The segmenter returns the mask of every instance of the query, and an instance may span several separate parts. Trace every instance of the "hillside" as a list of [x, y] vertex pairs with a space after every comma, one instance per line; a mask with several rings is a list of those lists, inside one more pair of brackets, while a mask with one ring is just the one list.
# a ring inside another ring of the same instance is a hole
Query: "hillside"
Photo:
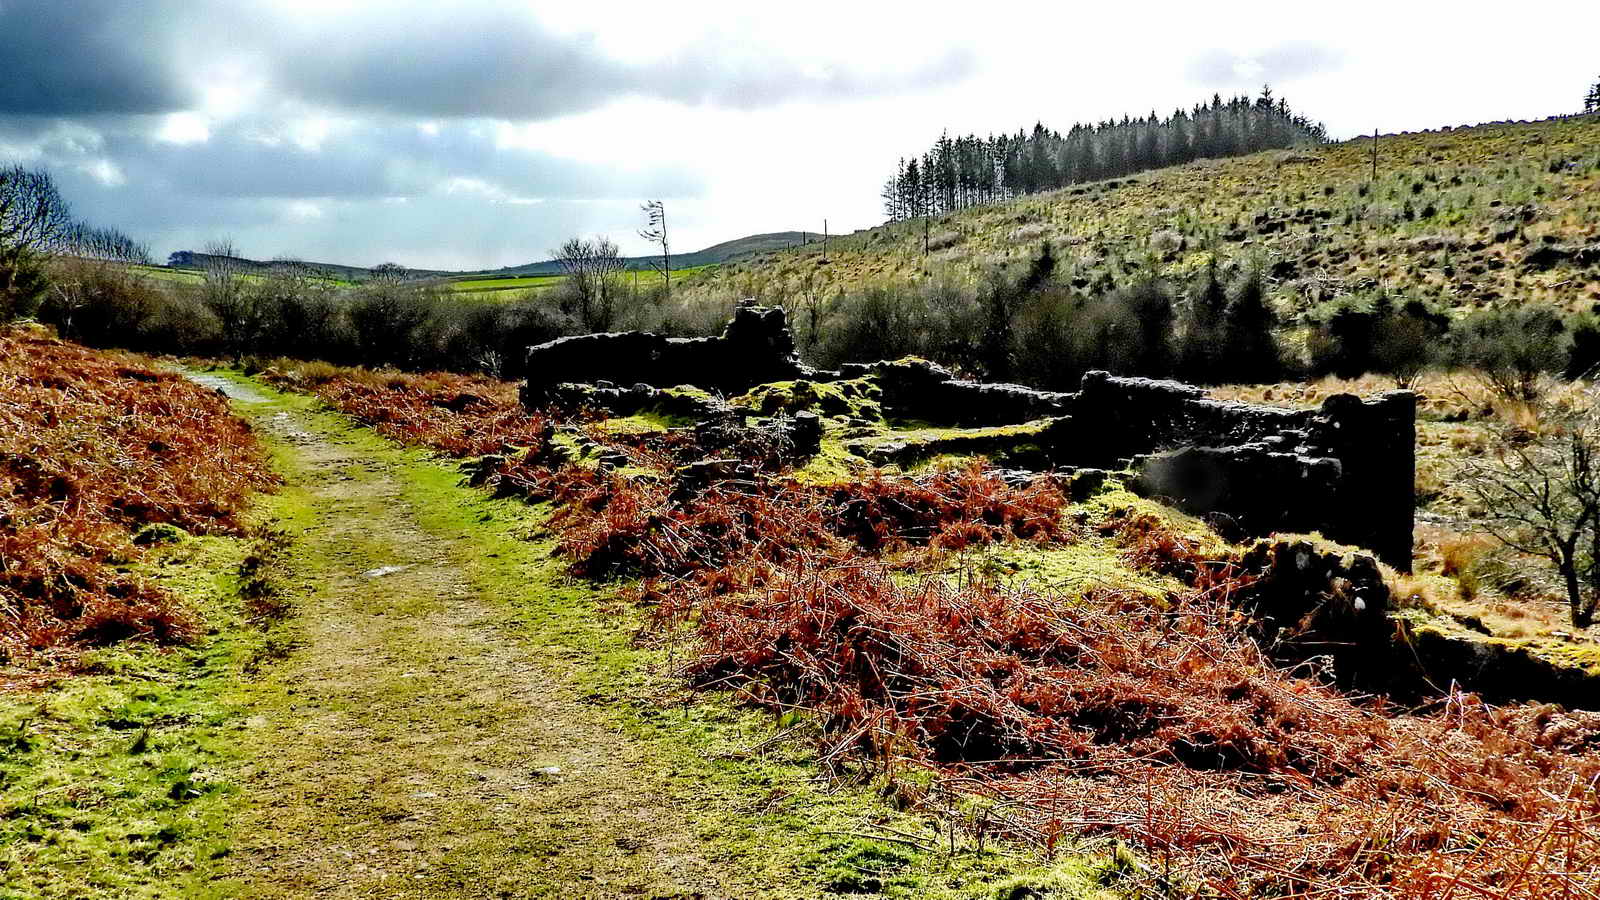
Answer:
[[1382, 136], [1377, 141], [1377, 179], [1373, 181], [1373, 139], [1186, 164], [1126, 178], [1086, 184], [938, 217], [893, 223], [833, 241], [825, 264], [818, 248], [769, 253], [723, 271], [740, 292], [774, 300], [805, 292], [808, 278], [831, 293], [888, 281], [917, 281], [934, 275], [970, 281], [992, 264], [1025, 259], [1047, 241], [1056, 246], [1068, 283], [1090, 294], [1147, 274], [1183, 276], [1217, 263], [1261, 262], [1275, 299], [1291, 314], [1344, 295], [1380, 288], [1420, 294], [1457, 310], [1513, 300], [1544, 301], [1574, 310], [1600, 299], [1600, 118], [1589, 116]]

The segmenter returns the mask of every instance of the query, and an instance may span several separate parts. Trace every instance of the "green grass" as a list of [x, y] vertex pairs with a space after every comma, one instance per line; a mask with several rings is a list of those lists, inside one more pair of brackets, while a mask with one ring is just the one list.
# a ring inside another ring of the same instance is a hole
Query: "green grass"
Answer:
[[[264, 629], [245, 624], [238, 596], [241, 564], [252, 545], [244, 538], [192, 537], [151, 551], [137, 568], [186, 600], [210, 628], [192, 647], [167, 650], [134, 644], [88, 653], [83, 671], [42, 690], [0, 694], [0, 898], [115, 896], [168, 896], [206, 876], [232, 849], [227, 822], [241, 794], [237, 774], [243, 752], [236, 735], [244, 710], [235, 691], [244, 672], [275, 653], [286, 640], [281, 628]], [[292, 494], [263, 499], [257, 518], [291, 524], [298, 514]]]
[[179, 269], [152, 266], [134, 265], [128, 268], [133, 273], [161, 281], [181, 283], [198, 284], [203, 280], [203, 274], [197, 270]]
[[[529, 291], [538, 292], [550, 289], [564, 281], [566, 276], [559, 274], [545, 274], [508, 277], [483, 277], [477, 276], [447, 281], [449, 288], [454, 291], [466, 293], [509, 291]], [[632, 289], [637, 274], [637, 287], [644, 289], [663, 282], [662, 274], [653, 270], [626, 271], [620, 277], [625, 288]], [[673, 279], [688, 279], [707, 270], [716, 269], [716, 265], [707, 265], [672, 270]]]
[[466, 293], [493, 292], [514, 290], [525, 291], [539, 291], [551, 289], [565, 280], [564, 275], [537, 275], [531, 276], [500, 278], [474, 278], [462, 280], [453, 280], [447, 283], [452, 291]]

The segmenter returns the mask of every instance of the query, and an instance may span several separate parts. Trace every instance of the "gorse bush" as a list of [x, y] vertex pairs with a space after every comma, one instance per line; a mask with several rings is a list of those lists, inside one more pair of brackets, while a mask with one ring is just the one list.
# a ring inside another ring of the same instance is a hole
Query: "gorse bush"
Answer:
[[1315, 313], [1306, 351], [1306, 372], [1315, 377], [1334, 375], [1343, 378], [1355, 378], [1367, 373], [1391, 374], [1402, 385], [1411, 385], [1424, 370], [1450, 361], [1446, 342], [1450, 335], [1450, 318], [1415, 298], [1398, 301], [1382, 291], [1373, 297], [1350, 297]]
[[1474, 371], [1505, 400], [1531, 402], [1539, 398], [1538, 381], [1541, 374], [1561, 372], [1568, 367], [1572, 339], [1562, 318], [1551, 307], [1528, 305], [1515, 307], [1487, 309], [1471, 315], [1455, 329], [1455, 363]]

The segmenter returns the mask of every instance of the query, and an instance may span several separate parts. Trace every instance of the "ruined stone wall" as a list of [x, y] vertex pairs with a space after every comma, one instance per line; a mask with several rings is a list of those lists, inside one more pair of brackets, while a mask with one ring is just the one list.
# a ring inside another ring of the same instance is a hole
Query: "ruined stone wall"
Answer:
[[1087, 373], [1076, 393], [1038, 391], [1020, 385], [971, 383], [932, 363], [916, 359], [847, 366], [838, 374], [811, 371], [798, 362], [782, 310], [742, 306], [719, 338], [673, 339], [646, 333], [606, 334], [567, 338], [530, 348], [524, 402], [533, 407], [562, 398], [561, 382], [613, 382], [620, 399], [654, 393], [636, 384], [663, 387], [685, 384], [733, 393], [762, 383], [805, 377], [815, 380], [870, 378], [878, 383], [886, 418], [964, 427], [1039, 423], [1014, 439], [1038, 450], [1040, 467], [1111, 469], [1133, 468], [1138, 489], [1245, 534], [1316, 531], [1335, 541], [1366, 547], [1398, 569], [1410, 568], [1414, 506], [1415, 396], [1398, 390], [1366, 401], [1351, 395], [1330, 396], [1318, 410], [1293, 410], [1213, 400], [1203, 389], [1175, 382]]
[[927, 421], [944, 425], [981, 426], [1017, 424], [1065, 414], [1071, 401], [1076, 395], [1035, 390], [1020, 385], [974, 382], [957, 379], [949, 370], [925, 360], [913, 359], [865, 364], [845, 364], [840, 373], [843, 378], [872, 377], [881, 386], [884, 411], [892, 418]]
[[1102, 371], [1086, 375], [1053, 451], [1056, 462], [1116, 467], [1129, 463], [1140, 475], [1140, 487], [1192, 513], [1226, 515], [1243, 533], [1320, 532], [1330, 539], [1373, 549], [1384, 561], [1404, 570], [1410, 569], [1414, 507], [1415, 396], [1399, 390], [1366, 401], [1352, 395], [1330, 396], [1318, 410], [1295, 410], [1216, 401], [1197, 388], [1173, 382], [1113, 377]]
[[794, 344], [783, 309], [742, 305], [720, 336], [704, 338], [672, 338], [648, 332], [602, 333], [561, 338], [528, 349], [523, 400], [529, 407], [542, 405], [558, 384], [608, 382], [627, 387], [637, 384], [664, 387], [687, 385], [739, 394], [757, 384], [795, 378], [807, 371], [796, 358]]
[[1040, 434], [1020, 438], [1044, 446], [1049, 463], [1059, 467], [1132, 468], [1140, 474], [1136, 486], [1194, 514], [1218, 516], [1243, 534], [1317, 531], [1334, 540], [1369, 548], [1390, 564], [1409, 571], [1414, 511], [1415, 396], [1395, 391], [1367, 401], [1351, 395], [1331, 396], [1319, 410], [1296, 410], [1217, 401], [1200, 388], [1172, 381], [1118, 377], [1097, 370], [1086, 374], [1077, 393], [1045, 392], [1020, 386], [959, 381], [947, 370], [922, 360], [904, 360], [846, 368], [845, 375], [875, 377], [882, 387], [884, 407], [891, 416], [948, 425], [1008, 425], [1046, 418]]

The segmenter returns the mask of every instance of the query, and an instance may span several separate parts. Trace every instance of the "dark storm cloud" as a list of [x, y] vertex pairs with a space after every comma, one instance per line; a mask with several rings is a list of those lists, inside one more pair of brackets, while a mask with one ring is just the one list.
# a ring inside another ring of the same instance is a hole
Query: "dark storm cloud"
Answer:
[[954, 50], [907, 71], [877, 74], [846, 66], [815, 68], [751, 51], [735, 38], [712, 34], [677, 50], [664, 61], [633, 62], [609, 57], [587, 36], [558, 34], [523, 15], [492, 4], [368, 10], [306, 23], [261, 3], [204, 4], [162, 0], [0, 0], [0, 117], [158, 113], [191, 107], [207, 63], [246, 63], [259, 68], [271, 96], [337, 109], [439, 118], [493, 118], [534, 121], [590, 110], [622, 97], [639, 96], [748, 109], [792, 100], [876, 96], [930, 88], [965, 78], [974, 68], [971, 54]]
[[170, 63], [173, 20], [181, 18], [182, 5], [170, 2], [127, 2], [123, 0], [0, 0], [0, 116], [65, 116], [162, 112], [182, 108], [192, 100], [192, 90]]
[[1242, 52], [1218, 48], [1204, 53], [1189, 64], [1187, 73], [1192, 80], [1205, 86], [1224, 87], [1253, 82], [1276, 83], [1288, 82], [1309, 75], [1334, 71], [1343, 64], [1343, 54], [1335, 48], [1310, 41], [1289, 41], [1258, 52]]
[[540, 120], [592, 109], [623, 96], [640, 96], [749, 109], [797, 99], [866, 97], [925, 89], [965, 78], [974, 67], [970, 53], [955, 50], [911, 71], [879, 75], [838, 68], [814, 71], [780, 59], [750, 56], [732, 40], [706, 38], [660, 62], [630, 63], [604, 55], [588, 37], [557, 35], [522, 16], [496, 9], [422, 13], [435, 19], [400, 23], [366, 20], [344, 24], [339, 42], [328, 42], [323, 35], [302, 35], [298, 47], [280, 49], [277, 78], [284, 89], [308, 101], [343, 107], [429, 117], [490, 117], [519, 120]]
[[[408, 256], [526, 262], [575, 232], [635, 219], [639, 197], [691, 198], [706, 194], [707, 180], [687, 167], [650, 165], [646, 153], [628, 171], [497, 143], [495, 120], [531, 123], [594, 110], [629, 96], [748, 110], [797, 100], [865, 98], [924, 91], [967, 77], [974, 65], [968, 53], [926, 54], [918, 64], [881, 74], [814, 54], [798, 62], [746, 43], [746, 36], [709, 34], [649, 61], [612, 57], [587, 36], [559, 33], [492, 1], [424, 5], [296, 14], [265, 0], [0, 0], [0, 165], [14, 160], [51, 169], [81, 217], [147, 238], [162, 253], [218, 234], [235, 234], [251, 252], [268, 253], [277, 245], [333, 259], [393, 247]], [[312, 147], [295, 142], [296, 128], [321, 119], [333, 124]]]

